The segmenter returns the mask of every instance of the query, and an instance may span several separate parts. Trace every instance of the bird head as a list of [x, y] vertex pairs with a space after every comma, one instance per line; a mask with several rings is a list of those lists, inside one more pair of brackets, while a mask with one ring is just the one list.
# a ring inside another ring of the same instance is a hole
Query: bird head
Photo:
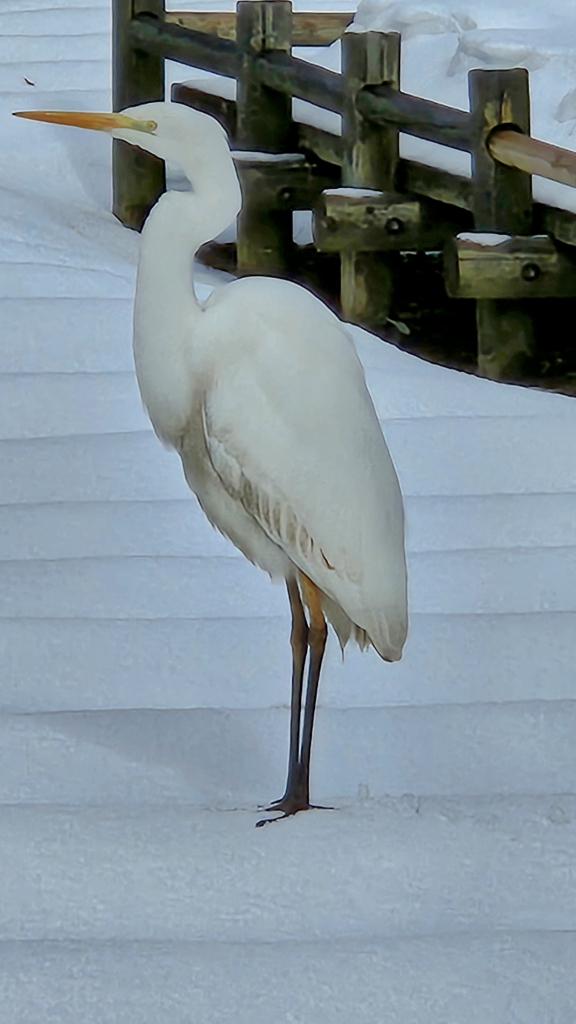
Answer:
[[199, 155], [209, 147], [228, 145], [225, 131], [214, 118], [182, 104], [167, 102], [152, 102], [128, 108], [116, 113], [101, 113], [78, 111], [16, 111], [14, 116], [47, 123], [65, 125], [104, 132], [114, 138], [138, 147], [165, 160], [181, 163], [183, 148]]

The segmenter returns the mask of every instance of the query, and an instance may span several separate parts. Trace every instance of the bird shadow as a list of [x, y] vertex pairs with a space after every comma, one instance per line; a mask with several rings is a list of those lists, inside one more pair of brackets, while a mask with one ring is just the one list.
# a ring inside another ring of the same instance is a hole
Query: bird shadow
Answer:
[[215, 806], [255, 806], [268, 798], [270, 784], [280, 788], [283, 759], [279, 752], [285, 744], [285, 714], [282, 709], [223, 709], [198, 708], [171, 710], [146, 709], [101, 711], [51, 712], [42, 717], [53, 736], [67, 737], [65, 756], [70, 759], [71, 772], [75, 761], [81, 766], [84, 752], [90, 765], [90, 747], [110, 751], [111, 778], [117, 781], [117, 802], [133, 799], [151, 801], [169, 798], [175, 802]]

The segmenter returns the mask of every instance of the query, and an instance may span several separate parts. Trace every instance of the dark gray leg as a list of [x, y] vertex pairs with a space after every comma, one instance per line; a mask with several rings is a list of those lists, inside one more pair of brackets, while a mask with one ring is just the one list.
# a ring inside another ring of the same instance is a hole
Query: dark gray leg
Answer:
[[314, 720], [320, 674], [327, 638], [327, 627], [323, 618], [321, 624], [312, 624], [309, 633], [310, 656], [303, 726], [302, 745], [300, 761], [302, 796], [308, 803], [309, 799], [309, 777]]
[[292, 671], [292, 682], [289, 761], [286, 788], [283, 799], [293, 792], [297, 781], [300, 743], [301, 702], [302, 696], [304, 667], [307, 653], [309, 631], [300, 597], [299, 589], [296, 580], [292, 579], [286, 582], [292, 615], [291, 643], [293, 660]]
[[[292, 611], [293, 623], [291, 636], [293, 656], [292, 699], [289, 766], [286, 790], [283, 797], [269, 806], [267, 810], [281, 812], [279, 817], [257, 821], [258, 827], [313, 807], [309, 801], [309, 777], [312, 737], [319, 680], [327, 636], [327, 629], [321, 605], [321, 594], [317, 587], [304, 575], [300, 574], [303, 597], [308, 607], [310, 616], [310, 628], [306, 624], [298, 587], [295, 581], [287, 584]], [[302, 681], [306, 652], [305, 643], [307, 643], [310, 653], [302, 739], [300, 748], [300, 728]]]

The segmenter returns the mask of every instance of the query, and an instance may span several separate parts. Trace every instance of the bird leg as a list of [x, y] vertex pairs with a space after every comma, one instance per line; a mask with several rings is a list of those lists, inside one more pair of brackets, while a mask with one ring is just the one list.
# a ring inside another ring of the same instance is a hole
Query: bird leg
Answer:
[[327, 637], [327, 627], [322, 608], [319, 589], [305, 576], [301, 573], [301, 579], [304, 598], [309, 610], [310, 618], [310, 626], [308, 639], [310, 655], [304, 715], [302, 742], [300, 761], [302, 780], [306, 802], [309, 800], [309, 776], [312, 739], [320, 672], [324, 655]]
[[[269, 806], [265, 810], [280, 810], [294, 797], [299, 787], [300, 770], [299, 766], [301, 710], [304, 668], [308, 649], [308, 641], [309, 631], [296, 578], [286, 580], [286, 582], [292, 617], [292, 625], [290, 638], [292, 651], [292, 677], [291, 700], [290, 737], [288, 772], [284, 795]], [[257, 827], [267, 822], [259, 821]]]
[[304, 668], [307, 654], [309, 631], [300, 596], [298, 585], [295, 579], [287, 580], [287, 586], [292, 615], [291, 644], [293, 657], [291, 707], [289, 761], [286, 788], [283, 800], [291, 794], [297, 785], [299, 760], [301, 707]]
[[[309, 801], [309, 775], [313, 729], [320, 672], [327, 638], [327, 627], [322, 609], [320, 591], [308, 577], [299, 573], [304, 600], [309, 610], [310, 626], [306, 623], [299, 591], [295, 580], [289, 581], [287, 585], [292, 614], [292, 625], [291, 642], [293, 654], [292, 693], [289, 762], [287, 784], [283, 797], [271, 804], [266, 810], [282, 812], [277, 818], [259, 820], [257, 827], [314, 807]], [[300, 728], [303, 673], [307, 646], [310, 654], [301, 747], [300, 742]]]

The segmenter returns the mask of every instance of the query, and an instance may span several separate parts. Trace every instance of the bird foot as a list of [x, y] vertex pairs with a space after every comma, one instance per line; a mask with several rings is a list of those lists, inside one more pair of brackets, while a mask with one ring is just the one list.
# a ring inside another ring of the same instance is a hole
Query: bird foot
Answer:
[[322, 805], [316, 805], [310, 804], [307, 798], [297, 795], [293, 796], [289, 795], [285, 796], [273, 802], [263, 810], [271, 813], [280, 812], [276, 817], [261, 819], [257, 822], [255, 827], [259, 828], [267, 824], [282, 820], [302, 811], [313, 809], [324, 809], [333, 810], [333, 807]]

